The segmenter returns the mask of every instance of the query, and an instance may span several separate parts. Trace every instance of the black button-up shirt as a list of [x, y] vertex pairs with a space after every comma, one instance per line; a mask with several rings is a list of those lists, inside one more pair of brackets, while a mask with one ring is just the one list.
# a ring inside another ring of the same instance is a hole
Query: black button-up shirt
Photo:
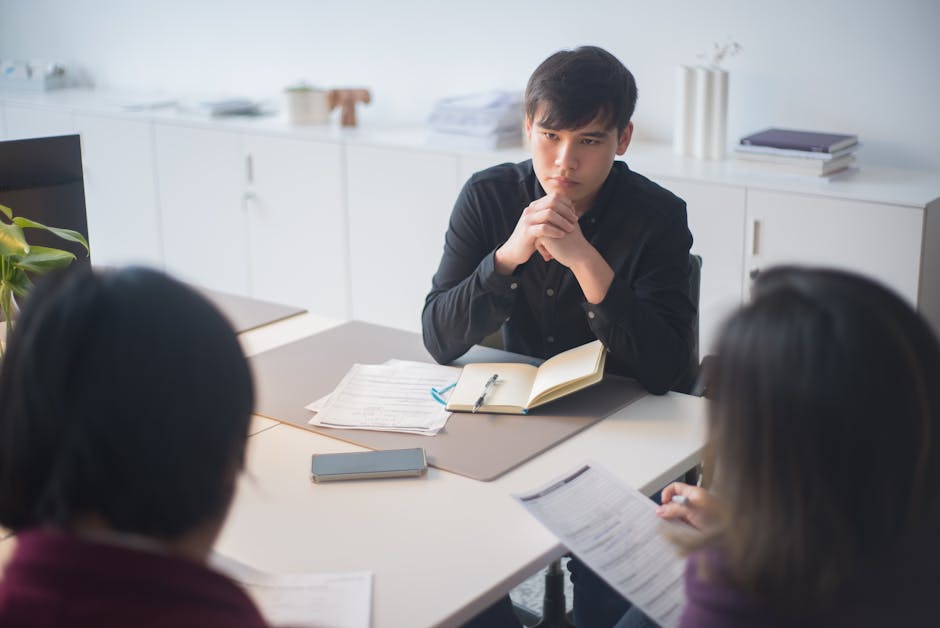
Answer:
[[509, 277], [495, 271], [495, 252], [511, 235], [525, 207], [545, 194], [529, 160], [516, 164], [502, 164], [474, 174], [461, 191], [454, 208], [444, 242], [444, 252], [421, 316], [425, 347], [441, 364], [452, 361], [501, 326], [506, 350], [543, 358], [599, 338], [608, 350], [607, 371], [638, 379], [651, 393], [665, 393], [687, 371], [692, 353], [694, 307], [689, 298], [689, 252], [692, 240], [687, 224], [685, 203], [670, 192], [630, 170], [625, 163], [616, 160], [592, 207], [578, 219], [583, 234], [614, 270], [615, 277], [603, 302], [589, 304], [571, 270], [554, 260], [546, 262], [537, 252]]

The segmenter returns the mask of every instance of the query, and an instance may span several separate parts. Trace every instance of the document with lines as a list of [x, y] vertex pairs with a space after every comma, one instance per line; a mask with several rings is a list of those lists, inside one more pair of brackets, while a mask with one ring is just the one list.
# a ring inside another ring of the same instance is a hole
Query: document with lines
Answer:
[[431, 389], [439, 390], [447, 388], [455, 382], [460, 372], [460, 368], [403, 360], [390, 360], [381, 365], [355, 364], [329, 396], [307, 405], [307, 409], [318, 413], [308, 423], [326, 427], [402, 432], [434, 436], [445, 424], [450, 415], [442, 403], [435, 400]]
[[594, 464], [585, 464], [568, 474], [528, 494], [514, 496], [531, 514], [560, 539], [564, 545], [626, 598], [664, 628], [677, 627], [685, 601], [683, 578], [684, 561], [661, 533], [663, 525], [685, 525], [664, 523], [655, 513], [655, 504], [640, 492], [628, 486], [607, 470]]

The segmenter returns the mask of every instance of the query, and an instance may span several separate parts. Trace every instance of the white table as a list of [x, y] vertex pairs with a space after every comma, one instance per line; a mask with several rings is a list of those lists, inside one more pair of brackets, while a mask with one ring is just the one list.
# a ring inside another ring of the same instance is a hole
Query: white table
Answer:
[[[481, 482], [431, 468], [423, 478], [313, 484], [309, 477], [310, 454], [362, 449], [337, 440], [283, 424], [268, 427], [249, 438], [247, 466], [225, 527], [216, 547], [219, 551], [265, 571], [277, 573], [368, 570], [374, 573], [373, 623], [376, 628], [459, 625], [566, 551], [554, 537], [512, 500], [511, 494], [531, 489], [586, 460], [599, 462], [633, 485], [650, 494], [698, 462], [705, 437], [705, 400], [674, 393], [665, 396], [644, 398], [492, 482]], [[268, 330], [267, 342], [290, 339], [274, 326]]]
[[[356, 446], [260, 417], [253, 417], [245, 470], [216, 550], [263, 570], [275, 573], [366, 570], [374, 573], [373, 624], [376, 628], [459, 625], [566, 551], [557, 540], [510, 498], [512, 494], [530, 489], [588, 459], [599, 462], [633, 485], [650, 494], [698, 462], [705, 437], [704, 399], [672, 393], [661, 397], [645, 397], [492, 482], [484, 483], [431, 468], [426, 477], [315, 485], [309, 479], [310, 454], [317, 452], [356, 451]], [[249, 356], [342, 322], [306, 314], [240, 335], [241, 346]], [[0, 566], [14, 545], [12, 539], [0, 543]]]

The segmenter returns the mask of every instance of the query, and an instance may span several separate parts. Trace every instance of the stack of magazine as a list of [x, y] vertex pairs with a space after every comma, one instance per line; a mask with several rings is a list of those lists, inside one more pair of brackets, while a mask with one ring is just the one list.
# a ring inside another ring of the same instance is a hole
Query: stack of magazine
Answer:
[[524, 115], [522, 95], [516, 92], [494, 91], [444, 99], [435, 104], [428, 120], [429, 131], [428, 138], [429, 143], [458, 149], [483, 150], [521, 146]]
[[852, 135], [774, 128], [770, 128], [742, 138], [735, 150], [735, 156], [741, 164], [751, 167], [784, 173], [805, 175], [819, 177], [827, 177], [844, 170], [853, 164], [859, 144], [857, 135]]

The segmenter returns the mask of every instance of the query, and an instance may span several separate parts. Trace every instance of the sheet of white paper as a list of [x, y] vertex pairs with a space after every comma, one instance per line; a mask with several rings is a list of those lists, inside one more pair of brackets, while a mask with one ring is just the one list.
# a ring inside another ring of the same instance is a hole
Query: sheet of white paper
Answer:
[[460, 368], [411, 361], [391, 360], [382, 365], [354, 365], [331, 394], [310, 404], [305, 408], [318, 412], [309, 422], [315, 425], [353, 429], [368, 429], [386, 431], [399, 431], [431, 435], [442, 429], [451, 414], [431, 396], [431, 387], [440, 389], [452, 384], [459, 375]]
[[661, 534], [663, 522], [655, 513], [655, 504], [648, 498], [596, 464], [586, 464], [535, 491], [514, 497], [580, 559], [635, 605], [664, 628], [672, 628], [677, 625], [686, 601], [683, 580], [684, 560], [678, 556], [675, 549]]
[[277, 575], [264, 573], [234, 559], [214, 552], [209, 563], [215, 569], [227, 575], [239, 584], [253, 600], [269, 624], [317, 628], [369, 628], [371, 624], [372, 572], [328, 573], [310, 573]]

